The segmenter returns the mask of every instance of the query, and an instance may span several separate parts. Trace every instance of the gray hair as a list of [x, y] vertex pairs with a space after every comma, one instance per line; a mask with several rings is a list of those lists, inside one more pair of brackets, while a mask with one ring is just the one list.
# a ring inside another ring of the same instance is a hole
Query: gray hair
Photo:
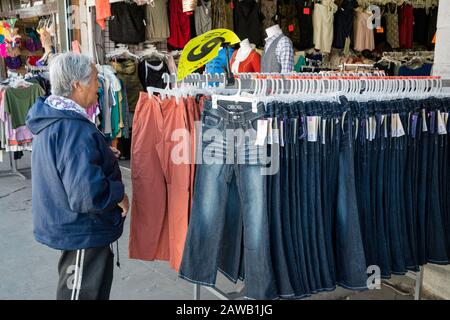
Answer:
[[71, 95], [73, 88], [72, 86], [74, 82], [80, 82], [85, 85], [88, 85], [92, 73], [91, 60], [88, 56], [71, 52], [55, 55], [50, 62], [49, 71], [50, 75], [51, 93], [54, 95], [66, 97]]

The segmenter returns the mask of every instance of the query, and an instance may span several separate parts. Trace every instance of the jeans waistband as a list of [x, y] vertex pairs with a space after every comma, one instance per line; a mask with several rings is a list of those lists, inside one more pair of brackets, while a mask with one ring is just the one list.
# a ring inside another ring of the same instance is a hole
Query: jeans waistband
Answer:
[[231, 122], [235, 122], [250, 121], [264, 117], [265, 113], [264, 103], [258, 103], [257, 108], [257, 112], [252, 112], [252, 104], [249, 102], [219, 101], [217, 103], [217, 109], [212, 109], [212, 100], [205, 100], [204, 107], [204, 111], [206, 111], [210, 114], [212, 114], [220, 117]]

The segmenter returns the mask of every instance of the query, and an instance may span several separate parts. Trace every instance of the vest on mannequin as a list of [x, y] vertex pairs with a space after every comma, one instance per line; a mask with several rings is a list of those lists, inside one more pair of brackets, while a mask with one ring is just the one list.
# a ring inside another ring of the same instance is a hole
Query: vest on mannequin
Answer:
[[233, 73], [246, 72], [260, 72], [260, 60], [261, 60], [260, 56], [254, 49], [250, 43], [248, 39], [244, 39], [244, 40], [240, 42], [240, 48], [236, 51], [235, 51], [231, 60], [231, 68]]
[[294, 71], [294, 51], [292, 41], [285, 35], [278, 24], [270, 27], [266, 29], [266, 33], [268, 37], [265, 40], [266, 42], [262, 59], [261, 66], [261, 72], [271, 72], [286, 73]]

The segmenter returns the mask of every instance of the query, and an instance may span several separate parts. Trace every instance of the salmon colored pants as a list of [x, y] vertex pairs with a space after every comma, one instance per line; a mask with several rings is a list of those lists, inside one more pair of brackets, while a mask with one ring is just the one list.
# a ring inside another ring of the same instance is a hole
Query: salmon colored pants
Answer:
[[181, 99], [178, 103], [173, 97], [162, 100], [142, 92], [136, 107], [133, 125], [131, 166], [133, 191], [131, 217], [131, 225], [129, 245], [129, 257], [134, 259], [149, 260], [169, 260], [172, 268], [178, 271], [181, 261], [187, 232], [192, 193], [193, 175], [193, 151], [192, 139], [190, 134], [194, 127], [193, 122], [199, 116], [193, 98]]

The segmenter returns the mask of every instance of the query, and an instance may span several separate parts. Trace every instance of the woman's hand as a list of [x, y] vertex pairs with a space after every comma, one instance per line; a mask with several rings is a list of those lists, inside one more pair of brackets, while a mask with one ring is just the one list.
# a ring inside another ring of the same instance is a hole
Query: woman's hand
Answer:
[[111, 146], [110, 148], [111, 150], [114, 154], [117, 159], [119, 159], [121, 154], [121, 152], [116, 148]]
[[126, 217], [129, 210], [129, 200], [127, 195], [126, 192], [123, 199], [118, 205], [122, 210], [122, 217]]

